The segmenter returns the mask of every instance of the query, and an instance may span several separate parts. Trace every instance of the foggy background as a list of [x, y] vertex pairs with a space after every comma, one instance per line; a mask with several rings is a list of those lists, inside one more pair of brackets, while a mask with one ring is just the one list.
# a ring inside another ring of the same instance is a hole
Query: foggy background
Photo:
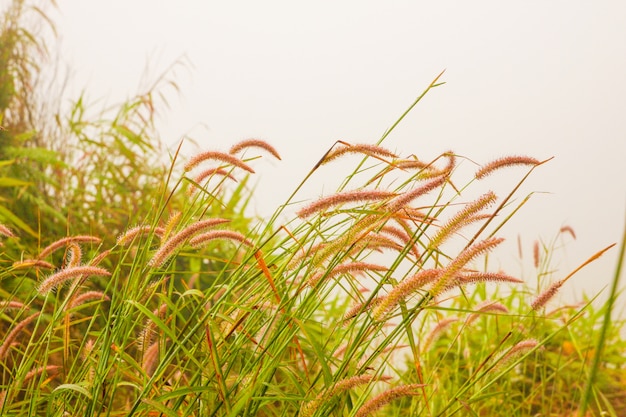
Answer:
[[[252, 137], [264, 139], [276, 147], [284, 159], [278, 162], [267, 158], [255, 165], [258, 183], [253, 202], [254, 212], [267, 218], [282, 203], [336, 140], [374, 144], [442, 70], [444, 85], [431, 91], [382, 145], [404, 156], [414, 154], [427, 161], [448, 150], [482, 164], [505, 155], [520, 154], [554, 160], [536, 169], [519, 194], [518, 202], [528, 193], [537, 192], [502, 232], [509, 241], [496, 260], [510, 273], [532, 276], [532, 270], [517, 259], [518, 232], [524, 249], [524, 263], [530, 262], [533, 241], [556, 242], [554, 279], [563, 277], [594, 253], [622, 237], [626, 208], [626, 3], [620, 1], [431, 2], [411, 1], [221, 2], [194, 0], [168, 1], [145, 0], [57, 1], [58, 9], [51, 13], [59, 34], [61, 58], [71, 69], [70, 98], [85, 90], [89, 99], [114, 104], [140, 91], [178, 59], [182, 63], [170, 74], [179, 85], [181, 94], [168, 94], [170, 109], [165, 109], [158, 125], [162, 138], [172, 153], [185, 135], [192, 139], [182, 148], [186, 156], [200, 149], [227, 149], [235, 142]], [[578, 299], [582, 290], [593, 294], [610, 283], [619, 249], [615, 249], [575, 276], [562, 290], [563, 297]], [[319, 171], [296, 200], [312, 199], [331, 193], [359, 159], [352, 159], [345, 170], [335, 167]], [[521, 178], [526, 168], [512, 168], [490, 177], [492, 188], [502, 199]], [[573, 227], [578, 239], [556, 235], [564, 224]], [[466, 160], [460, 168], [472, 174], [477, 166]]]

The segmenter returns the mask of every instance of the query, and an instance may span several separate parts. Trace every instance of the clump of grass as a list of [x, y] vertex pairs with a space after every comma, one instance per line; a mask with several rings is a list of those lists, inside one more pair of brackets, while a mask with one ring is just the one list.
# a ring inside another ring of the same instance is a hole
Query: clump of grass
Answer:
[[[376, 144], [338, 143], [322, 156], [287, 201], [277, 202], [276, 214], [265, 220], [242, 215], [253, 193], [247, 188], [248, 178], [263, 166], [263, 157], [280, 158], [277, 149], [255, 138], [235, 144], [228, 150], [202, 150], [187, 160], [175, 152], [169, 167], [154, 178], [130, 176], [134, 185], [153, 184], [144, 191], [129, 188], [81, 175], [81, 185], [94, 192], [113, 192], [76, 208], [61, 234], [47, 231], [35, 241], [21, 242], [30, 221], [12, 217], [2, 219], [2, 242], [24, 250], [3, 252], [0, 288], [0, 374], [0, 415], [250, 416], [487, 415], [527, 416], [582, 411], [620, 415], [626, 410], [624, 362], [625, 345], [618, 335], [622, 325], [603, 318], [611, 306], [596, 309], [590, 300], [551, 311], [555, 292], [611, 247], [604, 248], [565, 276], [551, 267], [552, 244], [537, 244], [534, 257], [540, 288], [531, 290], [527, 278], [491, 268], [493, 251], [505, 241], [497, 234], [513, 215], [518, 215], [529, 195], [514, 205], [523, 181], [547, 162], [524, 156], [506, 157], [486, 164], [468, 179], [459, 175], [470, 160], [449, 151], [433, 156], [389, 151], [382, 142], [426, 93], [441, 84], [438, 77]], [[302, 187], [332, 163], [359, 160], [335, 193], [323, 198], [301, 194]], [[102, 156], [123, 150], [124, 160], [138, 162], [132, 152], [149, 147], [125, 128], [131, 119], [120, 117], [107, 126], [126, 139], [109, 143], [95, 130]], [[482, 189], [481, 179], [505, 167], [520, 170], [520, 180], [498, 193]], [[93, 213], [93, 202], [104, 212], [117, 213], [120, 204], [127, 204], [126, 215], [117, 217], [113, 228], [98, 214], [93, 234], [86, 231], [81, 220]], [[110, 181], [120, 171], [97, 157], [92, 159]], [[75, 133], [87, 141], [89, 133], [75, 125]], [[545, 281], [547, 270], [559, 275], [551, 283]], [[571, 227], [560, 231], [574, 236]]]

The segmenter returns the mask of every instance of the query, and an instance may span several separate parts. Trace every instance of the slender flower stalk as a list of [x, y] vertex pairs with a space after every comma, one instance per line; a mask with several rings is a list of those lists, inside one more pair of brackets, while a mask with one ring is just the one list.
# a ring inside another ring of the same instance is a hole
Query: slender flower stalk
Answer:
[[318, 200], [305, 207], [297, 212], [297, 216], [304, 218], [322, 210], [342, 204], [354, 202], [365, 202], [378, 201], [388, 199], [396, 195], [395, 193], [386, 191], [376, 190], [357, 190], [334, 194], [332, 195]]
[[88, 243], [99, 244], [102, 240], [99, 238], [94, 236], [84, 235], [77, 236], [72, 236], [60, 239], [52, 243], [42, 250], [36, 259], [42, 259], [46, 257], [52, 253], [60, 248], [65, 246], [71, 243]]
[[230, 154], [236, 154], [241, 151], [247, 148], [253, 147], [262, 149], [266, 151], [276, 158], [276, 159], [281, 160], [281, 158], [279, 154], [275, 148], [265, 141], [258, 139], [248, 139], [237, 143], [238, 144], [233, 145], [229, 151]]
[[60, 271], [50, 276], [40, 283], [37, 291], [41, 294], [46, 294], [54, 288], [71, 279], [87, 276], [102, 276], [107, 277], [111, 275], [111, 273], [103, 268], [92, 266], [77, 266], [60, 270]]
[[5, 337], [0, 347], [0, 360], [4, 360], [11, 346], [18, 335], [27, 325], [40, 316], [41, 312], [37, 312], [18, 323]]
[[480, 179], [484, 178], [489, 175], [496, 170], [505, 167], [520, 165], [525, 165], [536, 166], [542, 162], [532, 157], [524, 156], [509, 156], [507, 157], [499, 158], [481, 167], [475, 174], [475, 179]]
[[374, 157], [378, 157], [397, 158], [397, 155], [386, 149], [377, 145], [365, 144], [354, 144], [352, 145], [339, 147], [329, 152], [325, 157], [321, 163], [322, 165], [330, 162], [346, 154], [354, 153], [358, 153]]
[[117, 238], [117, 244], [120, 245], [125, 246], [133, 242], [135, 238], [141, 235], [147, 235], [151, 233], [155, 235], [160, 238], [165, 234], [165, 228], [159, 227], [154, 227], [147, 225], [139, 225], [141, 226], [136, 226], [129, 229]]
[[208, 151], [199, 154], [195, 156], [185, 165], [184, 170], [189, 171], [191, 170], [201, 163], [207, 160], [216, 160], [222, 162], [224, 162], [242, 169], [251, 173], [255, 172], [250, 166], [245, 163], [240, 159], [230, 154], [217, 151]]
[[153, 267], [159, 267], [165, 263], [175, 250], [183, 244], [187, 240], [206, 229], [225, 223], [229, 222], [229, 220], [220, 218], [212, 218], [214, 219], [201, 220], [191, 224], [172, 236], [161, 245], [149, 262], [149, 265]]
[[475, 217], [477, 213], [493, 204], [496, 200], [496, 195], [492, 192], [488, 192], [473, 202], [468, 204], [443, 225], [431, 240], [429, 245], [433, 248], [437, 248], [448, 238], [459, 229], [474, 221], [482, 219], [479, 217]]
[[402, 385], [385, 391], [363, 404], [359, 409], [355, 415], [355, 417], [365, 417], [373, 413], [392, 401], [399, 398], [409, 396], [415, 396], [419, 395], [418, 389], [426, 385], [422, 384], [409, 384], [407, 385]]

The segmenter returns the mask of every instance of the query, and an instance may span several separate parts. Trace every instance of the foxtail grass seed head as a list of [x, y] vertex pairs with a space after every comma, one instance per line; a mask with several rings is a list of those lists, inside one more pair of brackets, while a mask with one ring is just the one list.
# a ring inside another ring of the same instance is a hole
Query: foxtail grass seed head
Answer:
[[323, 403], [336, 396], [346, 391], [355, 387], [367, 384], [373, 381], [387, 381], [392, 378], [388, 376], [383, 376], [377, 377], [370, 375], [359, 375], [350, 377], [337, 382], [333, 386], [317, 395], [315, 399], [303, 405], [300, 410], [299, 417], [310, 417], [316, 412]]
[[[228, 178], [234, 182], [238, 182], [236, 178], [228, 171], [222, 168], [210, 168], [205, 170], [200, 173], [194, 178], [194, 182], [201, 185], [206, 180], [218, 176], [224, 178]], [[197, 190], [197, 188], [195, 184], [189, 188], [188, 193], [190, 196], [194, 195]]]
[[454, 279], [461, 270], [470, 262], [477, 257], [491, 250], [504, 241], [504, 239], [502, 238], [491, 237], [470, 246], [465, 249], [451, 261], [442, 274], [435, 285], [431, 289], [431, 296], [437, 296], [439, 292], [447, 288], [450, 280]]
[[321, 163], [322, 165], [330, 162], [346, 154], [351, 154], [358, 153], [373, 157], [384, 158], [382, 157], [393, 158], [397, 158], [397, 155], [390, 151], [378, 145], [364, 144], [354, 144], [352, 145], [345, 145], [337, 148], [329, 152]]
[[186, 171], [190, 171], [198, 165], [203, 162], [209, 160], [214, 160], [230, 164], [231, 165], [242, 169], [251, 173], [255, 172], [252, 168], [240, 159], [230, 154], [216, 151], [208, 151], [199, 154], [195, 156], [185, 165], [184, 170]]
[[453, 288], [470, 284], [474, 284], [482, 282], [490, 282], [509, 283], [522, 284], [524, 281], [501, 272], [466, 272], [457, 275], [449, 284], [449, 287]]
[[545, 306], [548, 302], [550, 300], [556, 295], [564, 283], [564, 280], [560, 280], [553, 283], [545, 290], [539, 294], [531, 304], [532, 310], [536, 311], [540, 309]]
[[468, 204], [443, 225], [431, 240], [429, 245], [433, 248], [439, 247], [444, 241], [461, 228], [474, 221], [481, 220], [481, 217], [475, 217], [478, 213], [480, 211], [492, 205], [496, 200], [496, 195], [490, 191], [473, 202]]
[[68, 268], [77, 266], [81, 264], [82, 260], [82, 250], [78, 244], [71, 242], [67, 247], [67, 254], [66, 263], [65, 267]]
[[370, 415], [392, 401], [402, 397], [419, 395], [419, 389], [426, 385], [422, 384], [409, 384], [407, 385], [402, 385], [385, 391], [363, 404], [359, 409], [355, 415], [355, 417], [365, 417]]
[[439, 269], [427, 269], [419, 272], [410, 277], [404, 279], [387, 294], [374, 308], [373, 315], [376, 320], [381, 320], [386, 313], [394, 308], [402, 301], [409, 297], [416, 291], [422, 288], [426, 285], [436, 280], [442, 275], [443, 271]]
[[385, 200], [397, 195], [391, 192], [378, 190], [357, 190], [334, 194], [332, 195], [318, 200], [305, 207], [297, 212], [298, 216], [303, 218], [308, 217], [322, 210], [342, 204], [356, 202], [368, 202]]
[[539, 242], [537, 241], [535, 241], [533, 247], [533, 264], [535, 268], [539, 268], [540, 262], [540, 251]]
[[384, 272], [388, 270], [388, 268], [384, 266], [365, 262], [349, 262], [347, 263], [339, 264], [329, 271], [320, 271], [315, 273], [309, 278], [308, 283], [309, 286], [314, 287], [318, 283], [321, 278], [331, 279], [339, 275], [347, 273], [353, 274], [361, 272], [372, 271]]
[[468, 326], [480, 317], [481, 315], [493, 313], [499, 313], [506, 314], [509, 312], [508, 308], [499, 302], [493, 301], [488, 300], [477, 305], [475, 310], [473, 313], [469, 314], [464, 325]]
[[224, 239], [233, 241], [244, 245], [249, 247], [253, 247], [253, 243], [242, 234], [238, 232], [229, 230], [213, 230], [206, 232], [202, 233], [190, 239], [189, 243], [193, 247], [197, 248], [205, 245], [216, 239]]
[[569, 233], [574, 240], [576, 239], [576, 234], [574, 230], [571, 226], [567, 225], [560, 228], [560, 233]]
[[265, 141], [258, 139], [248, 139], [240, 142], [232, 146], [228, 153], [232, 154], [236, 154], [245, 149], [251, 147], [263, 149], [279, 160], [282, 160], [279, 154], [275, 148]]
[[143, 354], [142, 361], [142, 368], [146, 375], [151, 376], [154, 372], [158, 364], [159, 358], [159, 342], [157, 341], [151, 345], [147, 348]]
[[459, 320], [458, 318], [451, 317], [439, 320], [437, 324], [428, 334], [422, 343], [421, 350], [422, 354], [428, 351], [432, 344], [441, 336], [443, 332], [451, 326], [451, 325]]
[[15, 235], [11, 230], [11, 229], [6, 226], [2, 224], [0, 224], [0, 235], [2, 235], [6, 237], [11, 237], [9, 238], [15, 237]]
[[18, 301], [0, 301], [0, 312], [3, 312], [7, 310], [20, 310], [26, 308], [25, 304], [22, 303]]
[[506, 167], [521, 165], [532, 166], [536, 166], [542, 162], [532, 157], [524, 156], [509, 156], [507, 157], [499, 158], [481, 167], [475, 174], [475, 179], [480, 179], [484, 178], [489, 175], [496, 170]]
[[357, 304], [350, 308], [344, 315], [344, 324], [347, 324], [348, 321], [357, 317], [361, 313], [367, 309], [372, 309], [382, 301], [384, 297], [380, 296], [365, 301]]
[[386, 208], [391, 212], [395, 212], [403, 208], [417, 198], [433, 190], [442, 186], [446, 181], [446, 177], [441, 176], [433, 179], [429, 181], [421, 186], [410, 191], [404, 193], [396, 197], [390, 201], [386, 204]]
[[229, 220], [220, 218], [215, 218], [211, 219], [201, 220], [191, 224], [172, 236], [164, 242], [162, 244], [158, 250], [157, 250], [148, 264], [152, 267], [160, 267], [166, 262], [176, 249], [183, 245], [190, 238], [206, 229], [220, 225], [229, 222]]
[[52, 243], [42, 250], [36, 259], [42, 259], [46, 257], [55, 251], [62, 247], [66, 246], [71, 243], [86, 243], [99, 244], [102, 240], [99, 238], [94, 236], [84, 235], [80, 235], [78, 236], [74, 236], [63, 238]]
[[18, 261], [14, 262], [12, 265], [14, 269], [37, 268], [50, 269], [55, 269], [55, 266], [48, 262], [38, 259], [24, 259], [26, 260]]
[[24, 377], [23, 381], [26, 382], [35, 377], [40, 375], [44, 373], [50, 376], [58, 374], [60, 372], [61, 366], [57, 365], [47, 365], [45, 366], [41, 366], [34, 369], [28, 372]]
[[87, 291], [76, 296], [68, 306], [68, 310], [74, 308], [82, 304], [92, 301], [110, 301], [110, 297], [100, 291]]
[[39, 317], [41, 313], [37, 312], [18, 323], [5, 337], [0, 347], [0, 361], [4, 360], [5, 357], [16, 338], [27, 325]]
[[153, 227], [149, 225], [139, 225], [141, 226], [136, 226], [129, 229], [117, 238], [117, 245], [125, 246], [133, 242], [138, 236], [147, 235], [151, 233], [160, 238], [165, 234], [165, 228], [159, 227]]
[[535, 339], [528, 339], [520, 341], [516, 344], [497, 361], [498, 363], [497, 368], [500, 368], [504, 365], [511, 360], [524, 354], [537, 347], [540, 343]]
[[47, 294], [48, 292], [69, 280], [81, 277], [92, 276], [100, 276], [107, 277], [111, 275], [111, 273], [105, 269], [93, 266], [79, 266], [63, 269], [56, 273], [51, 275], [40, 283], [37, 291], [41, 294]]

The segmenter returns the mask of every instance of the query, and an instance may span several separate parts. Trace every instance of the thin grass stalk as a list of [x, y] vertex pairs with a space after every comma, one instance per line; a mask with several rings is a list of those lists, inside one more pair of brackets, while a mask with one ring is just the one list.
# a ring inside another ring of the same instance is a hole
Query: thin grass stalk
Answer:
[[588, 409], [593, 390], [594, 383], [596, 379], [605, 346], [608, 330], [612, 321], [612, 312], [617, 298], [620, 278], [623, 264], [626, 256], [626, 222], [625, 224], [621, 244], [614, 276], [613, 276], [610, 293], [606, 304], [602, 326], [600, 330], [600, 334], [595, 348], [596, 352], [594, 356], [581, 399], [579, 410], [579, 416], [584, 417]]

